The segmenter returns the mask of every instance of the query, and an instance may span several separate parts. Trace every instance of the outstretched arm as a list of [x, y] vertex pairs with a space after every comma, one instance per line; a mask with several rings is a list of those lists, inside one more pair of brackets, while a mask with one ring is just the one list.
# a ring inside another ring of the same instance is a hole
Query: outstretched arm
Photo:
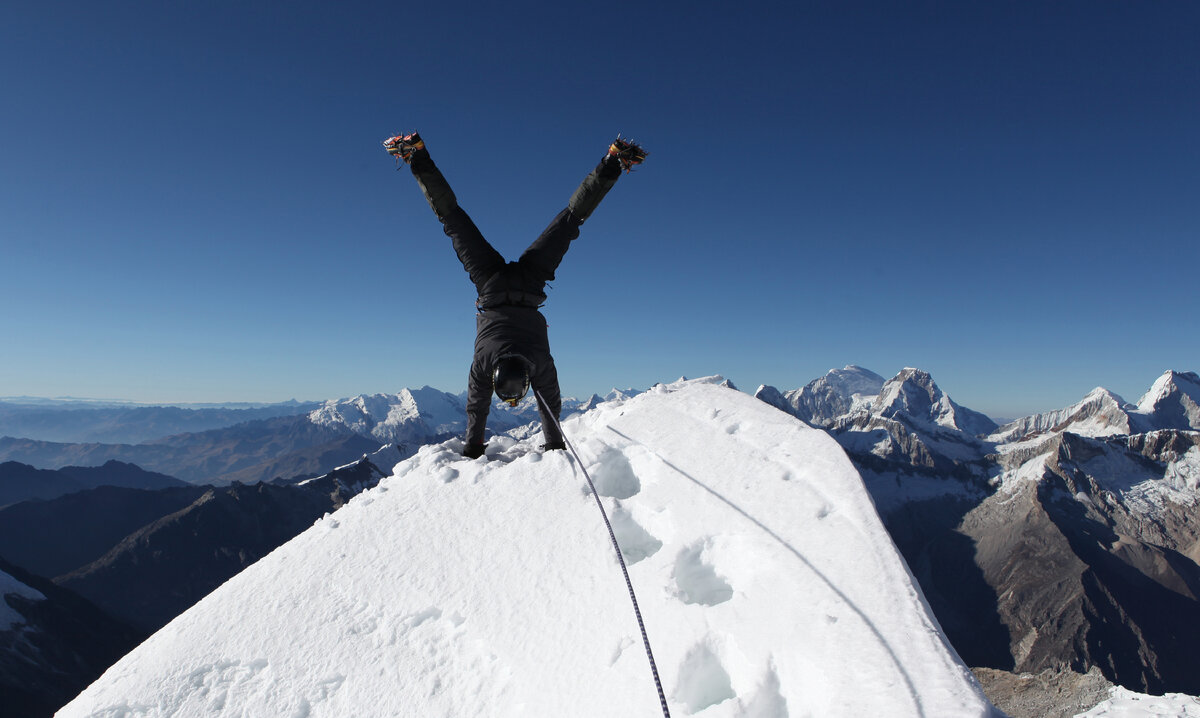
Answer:
[[464, 438], [468, 449], [474, 446], [480, 446], [484, 444], [487, 417], [490, 411], [492, 388], [490, 367], [483, 362], [481, 357], [477, 356], [472, 364], [469, 376], [467, 403], [467, 426]]

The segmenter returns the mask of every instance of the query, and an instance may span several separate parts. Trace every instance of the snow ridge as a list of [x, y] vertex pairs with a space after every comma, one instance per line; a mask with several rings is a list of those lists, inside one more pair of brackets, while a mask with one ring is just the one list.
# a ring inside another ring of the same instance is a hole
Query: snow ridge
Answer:
[[1024, 438], [1041, 434], [1068, 430], [1079, 435], [1097, 437], [1132, 433], [1134, 421], [1130, 412], [1135, 408], [1119, 396], [1101, 387], [1096, 387], [1079, 402], [1067, 408], [1041, 413], [1018, 419], [999, 428], [989, 439], [998, 442], [1018, 441]]
[[[537, 453], [531, 443], [495, 436], [484, 459], [465, 460], [458, 439], [424, 447], [373, 488], [231, 580], [133, 651], [61, 712], [59, 716], [258, 715], [604, 716], [656, 714], [660, 711], [620, 572], [594, 500], [568, 452]], [[563, 422], [610, 514], [641, 605], [672, 713], [716, 718], [818, 715], [990, 716], [996, 713], [946, 642], [847, 457], [829, 436], [712, 379], [656, 386], [637, 397], [612, 400]]]

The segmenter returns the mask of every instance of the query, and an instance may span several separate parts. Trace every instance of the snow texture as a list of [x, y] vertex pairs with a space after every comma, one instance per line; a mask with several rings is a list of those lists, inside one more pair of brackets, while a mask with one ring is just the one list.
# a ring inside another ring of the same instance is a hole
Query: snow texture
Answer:
[[[73, 716], [653, 716], [661, 713], [629, 597], [600, 513], [574, 458], [567, 452], [536, 452], [532, 443], [496, 436], [485, 458], [465, 460], [458, 439], [424, 448], [394, 468], [394, 474], [225, 584], [130, 653], [57, 715]], [[718, 378], [658, 386], [634, 398], [612, 400], [563, 424], [595, 482], [627, 561], [673, 716], [785, 718], [792, 716], [997, 716], [945, 639], [880, 520], [858, 474], [832, 438], [759, 401], [718, 385]]]

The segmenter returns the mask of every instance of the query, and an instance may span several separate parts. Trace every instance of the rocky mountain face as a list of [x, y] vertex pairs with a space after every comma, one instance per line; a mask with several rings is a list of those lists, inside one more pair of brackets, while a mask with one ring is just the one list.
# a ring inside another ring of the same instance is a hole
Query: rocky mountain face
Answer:
[[[0, 562], [0, 593], [7, 604], [0, 603], [0, 679], [6, 716], [48, 716], [145, 637], [237, 573], [390, 474], [391, 467], [407, 455], [390, 445], [319, 477], [220, 487], [186, 485], [153, 490], [107, 486], [73, 492], [53, 499], [26, 501], [0, 509], [0, 555], [12, 557], [12, 563]], [[15, 618], [15, 627], [7, 629], [6, 615]]]
[[[989, 418], [953, 403], [925, 372], [908, 368], [883, 384], [874, 398], [845, 392], [822, 405], [850, 407], [839, 416], [818, 415], [818, 420], [841, 444], [858, 467], [884, 519], [952, 642], [969, 665], [1026, 673], [1065, 672], [1072, 675], [1097, 667], [1108, 680], [1144, 692], [1200, 692], [1200, 661], [1189, 651], [1200, 637], [1200, 527], [1195, 511], [1200, 497], [1200, 419], [1195, 410], [1200, 383], [1194, 373], [1166, 372], [1136, 405], [1098, 388], [1074, 406], [996, 426]], [[757, 395], [778, 407], [780, 392], [765, 386]], [[790, 412], [802, 418], [812, 415], [787, 401]], [[836, 392], [838, 376], [822, 382]]]
[[1162, 375], [1139, 401], [1135, 411], [1145, 418], [1142, 428], [1147, 431], [1158, 427], [1182, 430], [1195, 430], [1200, 424], [1200, 377], [1194, 372], [1180, 372], [1170, 371]]

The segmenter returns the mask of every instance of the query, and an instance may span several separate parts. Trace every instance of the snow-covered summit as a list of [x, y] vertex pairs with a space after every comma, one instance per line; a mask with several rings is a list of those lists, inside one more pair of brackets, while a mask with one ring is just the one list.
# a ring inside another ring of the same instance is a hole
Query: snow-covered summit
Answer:
[[882, 377], [864, 368], [853, 365], [848, 365], [842, 369], [832, 369], [825, 375], [810, 382], [802, 388], [781, 393], [775, 387], [763, 386], [756, 392], [757, 397], [815, 426], [829, 426], [839, 417], [869, 405], [880, 391], [885, 383]]
[[1167, 371], [1156, 380], [1150, 389], [1138, 402], [1136, 411], [1145, 417], [1145, 422], [1150, 429], [1200, 430], [1200, 375], [1194, 372]]
[[[655, 715], [660, 712], [638, 629], [604, 524], [573, 456], [566, 452], [536, 453], [531, 444], [497, 436], [483, 460], [462, 459], [459, 439], [424, 447], [381, 483], [231, 580], [121, 660], [58, 715], [152, 716], [271, 715], [574, 716]], [[748, 396], [703, 380], [658, 386], [634, 398], [608, 402], [563, 424], [602, 496], [636, 590], [673, 716], [986, 716], [996, 714], [943, 636], [877, 515], [857, 473], [832, 438]]]
[[420, 389], [403, 389], [396, 394], [374, 394], [329, 401], [309, 414], [309, 420], [320, 426], [344, 427], [360, 435], [371, 436], [385, 442], [397, 443], [453, 433], [462, 429], [465, 409], [456, 396], [426, 386]]
[[996, 424], [985, 415], [958, 405], [938, 387], [928, 372], [916, 368], [906, 367], [884, 385], [870, 407], [870, 413], [887, 418], [904, 418], [930, 423], [944, 428], [962, 432], [970, 436], [986, 434], [996, 429]]

